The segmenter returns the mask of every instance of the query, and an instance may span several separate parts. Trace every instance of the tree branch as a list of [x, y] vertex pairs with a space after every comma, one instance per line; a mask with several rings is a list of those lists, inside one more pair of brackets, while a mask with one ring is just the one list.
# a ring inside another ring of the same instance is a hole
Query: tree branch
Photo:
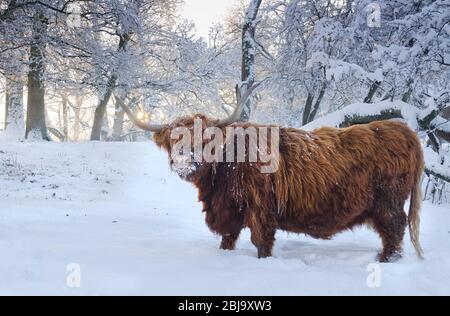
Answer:
[[447, 176], [436, 172], [431, 169], [427, 168], [426, 167], [424, 171], [427, 176], [431, 176], [429, 175], [435, 176], [435, 177], [450, 183], [450, 177]]

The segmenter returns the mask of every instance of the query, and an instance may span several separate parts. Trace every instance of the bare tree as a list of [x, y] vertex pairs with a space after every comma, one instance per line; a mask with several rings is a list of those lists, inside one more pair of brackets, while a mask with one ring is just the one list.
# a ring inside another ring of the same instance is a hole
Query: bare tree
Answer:
[[113, 125], [112, 134], [112, 140], [114, 141], [118, 141], [121, 139], [122, 131], [123, 131], [124, 115], [125, 114], [120, 105], [120, 102], [124, 102], [123, 101], [126, 97], [124, 96], [120, 96], [122, 97], [114, 97], [115, 105], [115, 109]]
[[13, 79], [7, 78], [6, 81], [6, 87], [5, 110], [5, 129], [4, 136], [11, 140], [23, 139], [24, 135], [24, 118], [23, 95], [23, 84], [20, 78], [17, 77]]
[[[258, 22], [257, 17], [262, 0], [251, 0], [244, 17], [244, 22], [242, 30], [242, 54], [241, 77], [241, 86], [238, 92], [239, 94], [237, 97], [244, 94], [255, 82], [255, 55], [257, 50], [255, 40], [255, 33]], [[248, 121], [251, 113], [251, 100], [248, 100], [241, 114], [241, 121]]]
[[25, 136], [26, 138], [32, 133], [34, 137], [38, 136], [45, 140], [49, 140], [46, 123], [45, 110], [45, 91], [43, 79], [44, 73], [44, 56], [43, 50], [45, 45], [41, 39], [46, 30], [46, 26], [47, 20], [42, 10], [38, 9], [33, 18], [33, 42], [30, 47], [29, 60], [28, 82], [27, 85], [28, 91], [26, 129]]
[[[104, 92], [100, 99], [95, 111], [93, 125], [90, 140], [100, 140], [102, 129], [105, 123], [104, 120], [105, 118], [106, 108], [112, 94], [117, 81], [117, 73], [112, 73], [108, 79]], [[127, 43], [130, 39], [130, 35], [125, 33], [119, 35], [120, 37], [118, 49], [118, 53], [125, 51]]]

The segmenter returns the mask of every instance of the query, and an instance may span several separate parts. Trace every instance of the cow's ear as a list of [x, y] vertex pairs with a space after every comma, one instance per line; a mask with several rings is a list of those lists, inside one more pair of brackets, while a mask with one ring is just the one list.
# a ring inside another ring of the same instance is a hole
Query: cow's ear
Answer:
[[159, 148], [163, 148], [166, 152], [169, 152], [170, 146], [170, 129], [167, 125], [167, 127], [165, 127], [160, 131], [156, 133], [154, 133], [153, 138], [154, 141]]

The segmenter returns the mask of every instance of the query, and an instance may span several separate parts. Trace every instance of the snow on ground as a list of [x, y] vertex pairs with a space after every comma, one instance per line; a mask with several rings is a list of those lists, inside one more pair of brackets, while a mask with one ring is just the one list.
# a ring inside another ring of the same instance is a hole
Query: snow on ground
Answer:
[[[244, 231], [235, 251], [218, 250], [219, 239], [206, 228], [194, 188], [170, 172], [165, 154], [156, 149], [152, 143], [113, 143], [87, 142], [74, 144], [48, 143], [0, 143], [0, 294], [111, 295], [115, 294], [156, 295], [270, 295], [341, 294], [371, 295], [392, 294], [450, 294], [450, 208], [448, 204], [439, 206], [425, 203], [422, 215], [422, 241], [426, 256], [426, 261], [417, 260], [407, 235], [405, 239], [405, 256], [399, 262], [372, 266], [380, 244], [378, 235], [365, 228], [340, 234], [330, 241], [315, 240], [303, 235], [278, 233], [273, 258], [257, 259], [255, 249], [249, 239], [249, 230]], [[73, 274], [71, 263], [80, 268], [80, 287], [70, 287]], [[366, 281], [380, 269], [380, 287], [369, 287]]]

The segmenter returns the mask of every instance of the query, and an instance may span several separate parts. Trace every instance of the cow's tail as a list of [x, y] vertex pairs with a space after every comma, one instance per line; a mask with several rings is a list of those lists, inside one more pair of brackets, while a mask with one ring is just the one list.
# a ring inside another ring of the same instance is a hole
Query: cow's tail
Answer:
[[415, 179], [415, 182], [411, 191], [410, 203], [408, 217], [408, 222], [410, 238], [412, 243], [419, 258], [423, 259], [423, 251], [419, 241], [420, 213], [422, 199], [421, 194], [420, 176], [421, 172]]

